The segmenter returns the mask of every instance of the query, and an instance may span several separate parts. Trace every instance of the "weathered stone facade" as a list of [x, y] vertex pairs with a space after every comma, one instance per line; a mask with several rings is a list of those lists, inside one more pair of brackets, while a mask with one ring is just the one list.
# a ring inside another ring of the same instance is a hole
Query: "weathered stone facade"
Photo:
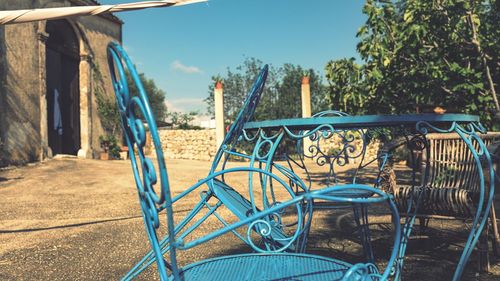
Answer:
[[[51, 40], [51, 34], [48, 30], [48, 21], [26, 23], [0, 26], [0, 165], [17, 164], [41, 160], [52, 155], [51, 145], [48, 136], [55, 133], [50, 128], [55, 117], [50, 114], [47, 94], [51, 94], [47, 83], [48, 75], [48, 57], [49, 48], [47, 42]], [[75, 41], [75, 53], [74, 60], [77, 73], [72, 81], [72, 87], [78, 91], [73, 102], [75, 108], [73, 114], [78, 119], [72, 120], [80, 132], [74, 132], [75, 144], [74, 153], [81, 157], [91, 158], [94, 152], [99, 149], [99, 136], [103, 134], [95, 103], [93, 74], [99, 68], [104, 82], [102, 86], [109, 95], [113, 94], [107, 67], [106, 46], [111, 41], [122, 41], [122, 21], [111, 15], [78, 17], [58, 21], [58, 24], [67, 25], [72, 31]], [[0, 10], [27, 9], [100, 4], [93, 0], [1, 0]], [[64, 50], [67, 46], [63, 45], [58, 47], [63, 53], [71, 50]], [[55, 33], [58, 29], [52, 29]]]
[[159, 133], [164, 152], [166, 158], [173, 159], [185, 159], [202, 160], [207, 161], [212, 160], [215, 155], [217, 147], [216, 144], [216, 137], [215, 130], [211, 129], [209, 130], [160, 130]]

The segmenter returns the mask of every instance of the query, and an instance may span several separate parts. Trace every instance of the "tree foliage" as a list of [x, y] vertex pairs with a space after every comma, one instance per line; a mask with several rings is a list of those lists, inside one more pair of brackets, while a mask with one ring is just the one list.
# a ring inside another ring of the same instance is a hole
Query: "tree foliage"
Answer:
[[[285, 64], [281, 67], [277, 68], [270, 66], [265, 88], [255, 114], [255, 119], [259, 120], [270, 119], [292, 118], [301, 116], [301, 79], [305, 75], [310, 76], [311, 94], [312, 103], [319, 108], [325, 106], [322, 101], [322, 97], [323, 87], [321, 83], [321, 77], [313, 69], [305, 69], [300, 66], [291, 64]], [[236, 67], [235, 71], [228, 68], [226, 74], [211, 77], [213, 82], [209, 85], [208, 96], [205, 100], [209, 114], [214, 115], [214, 86], [216, 82], [222, 82], [224, 87], [224, 107], [225, 117], [229, 123], [233, 121], [238, 113], [260, 70], [263, 65], [262, 61], [254, 58], [246, 58], [243, 64]]]
[[181, 129], [200, 129], [200, 127], [198, 126], [194, 126], [190, 125], [190, 122], [194, 120], [198, 114], [198, 112], [196, 111], [192, 111], [187, 113], [177, 112], [170, 112], [168, 113], [168, 117], [169, 117], [173, 127]]
[[358, 107], [362, 108], [365, 100], [363, 89], [360, 87], [362, 77], [361, 66], [356, 63], [354, 58], [342, 59], [328, 62], [326, 69], [326, 77], [330, 83], [328, 90], [326, 93], [326, 100], [331, 109], [349, 112], [351, 108]]
[[[105, 92], [104, 87], [104, 81], [99, 65], [95, 64], [93, 65], [94, 93], [96, 98], [97, 110], [100, 118], [101, 124], [106, 133], [113, 136], [117, 133], [121, 122], [120, 115], [114, 94], [112, 96], [108, 96]], [[154, 80], [147, 78], [144, 73], [140, 73], [139, 78], [148, 97], [156, 123], [164, 123], [164, 120], [167, 115], [167, 108], [165, 104], [165, 92], [157, 87]], [[127, 72], [127, 82], [131, 96], [138, 96], [138, 91], [130, 75]]]
[[94, 94], [96, 98], [97, 110], [98, 114], [100, 118], [101, 124], [106, 134], [112, 135], [116, 134], [120, 126], [120, 114], [115, 100], [114, 95], [110, 97], [106, 93], [104, 89], [104, 81], [98, 65], [94, 63], [93, 68], [93, 81], [94, 79], [93, 88]]
[[467, 0], [435, 0], [429, 1], [407, 0], [367, 0], [363, 9], [367, 17], [366, 23], [359, 29], [357, 36], [360, 40], [357, 49], [364, 63], [358, 66], [353, 59], [345, 59], [329, 62], [326, 67], [327, 78], [330, 85], [326, 96], [334, 108], [346, 108], [349, 113], [397, 113], [426, 111], [428, 107], [439, 106], [445, 107], [450, 112], [461, 112], [479, 114], [485, 123], [493, 125], [492, 117], [498, 110], [497, 91], [500, 69], [498, 58], [500, 51], [500, 32], [499, 1]]
[[[154, 80], [147, 78], [144, 73], [139, 73], [139, 78], [143, 86], [148, 98], [156, 123], [163, 123], [168, 114], [167, 109], [165, 102], [165, 92], [157, 87]], [[138, 92], [137, 88], [131, 76], [127, 74], [127, 81], [129, 89], [131, 96], [137, 96]]]

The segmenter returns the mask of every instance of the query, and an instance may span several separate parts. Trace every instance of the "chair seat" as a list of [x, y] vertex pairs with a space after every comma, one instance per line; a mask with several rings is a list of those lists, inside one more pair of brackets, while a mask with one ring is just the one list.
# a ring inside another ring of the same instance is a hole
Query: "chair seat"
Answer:
[[[421, 202], [418, 211], [417, 211], [419, 215], [438, 215], [464, 217], [470, 217], [477, 211], [474, 203], [477, 199], [477, 194], [464, 189], [448, 188], [414, 187], [413, 195], [416, 199], [418, 195], [425, 190], [425, 198], [421, 198]], [[394, 196], [397, 207], [401, 210], [406, 212], [408, 207], [408, 200], [412, 192], [412, 186], [398, 186], [394, 193]]]
[[[373, 193], [368, 191], [354, 188], [345, 189], [336, 191], [334, 190], [324, 195], [339, 197], [352, 198], [368, 198], [374, 195]], [[350, 203], [343, 203], [337, 202], [334, 204], [328, 201], [316, 200], [313, 207], [322, 209], [323, 208], [331, 209], [351, 207], [353, 205]], [[299, 192], [299, 194], [303, 194], [305, 192]], [[330, 188], [329, 186], [325, 188]]]
[[352, 265], [342, 261], [318, 256], [302, 254], [282, 253], [276, 253], [272, 254], [248, 254], [228, 256], [206, 260], [186, 266], [180, 270], [181, 279], [186, 281], [189, 280], [202, 280], [206, 281], [235, 280], [241, 281], [246, 280], [308, 280], [306, 281], [340, 280]]
[[[354, 188], [346, 188], [348, 189], [337, 190], [339, 191], [334, 190], [331, 192], [323, 194], [325, 195], [338, 197], [357, 198], [367, 198], [372, 196], [373, 192], [358, 189]], [[300, 195], [306, 193], [303, 191], [301, 191], [296, 194]], [[329, 187], [324, 187], [327, 188], [331, 188], [331, 186], [327, 186]]]
[[[253, 215], [254, 210], [250, 201], [224, 182], [217, 179], [214, 179], [212, 187], [214, 193], [217, 198], [235, 215], [241, 220], [243, 220]], [[276, 244], [275, 246], [279, 248], [286, 245], [290, 237], [284, 234], [282, 228], [272, 227], [270, 237], [272, 241]], [[287, 250], [292, 252], [296, 250], [295, 244], [294, 246], [293, 244], [288, 246]], [[259, 224], [255, 226], [257, 231], [261, 230]], [[260, 211], [258, 207], [256, 211]]]
[[329, 193], [327, 195], [339, 197], [356, 198], [367, 198], [373, 196], [373, 192], [358, 189], [354, 188], [348, 188], [350, 189], [345, 189], [337, 191], [333, 191]]

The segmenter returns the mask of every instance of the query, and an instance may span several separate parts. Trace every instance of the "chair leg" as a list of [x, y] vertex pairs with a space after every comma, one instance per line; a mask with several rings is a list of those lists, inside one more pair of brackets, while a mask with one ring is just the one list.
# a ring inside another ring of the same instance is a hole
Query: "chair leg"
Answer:
[[478, 253], [478, 263], [479, 269], [478, 267], [479, 272], [483, 273], [487, 273], [490, 269], [490, 265], [488, 251], [488, 227], [485, 227], [483, 231], [480, 235], [479, 242], [477, 247]]
[[427, 231], [429, 220], [429, 218], [423, 217], [419, 217], [419, 229], [420, 233], [425, 233], [426, 229]]
[[369, 227], [368, 216], [368, 211], [365, 205], [360, 206], [354, 206], [353, 209], [355, 219], [359, 232], [361, 241], [363, 248], [364, 254], [367, 261], [373, 263], [374, 261], [374, 256], [371, 241], [371, 236]]
[[[296, 252], [299, 253], [305, 253], [306, 247], [307, 247], [307, 243], [313, 218], [314, 210], [313, 206], [313, 211], [311, 212], [310, 212], [309, 216], [304, 224], [304, 228], [301, 237], [297, 237], [298, 243], [297, 241]], [[314, 206], [314, 202], [310, 203]], [[303, 208], [304, 211], [308, 208]]]
[[500, 257], [500, 246], [499, 248], [500, 242], [500, 236], [496, 219], [496, 214], [494, 205], [493, 201], [492, 204], [490, 212], [490, 217], [492, 232], [492, 243], [493, 253], [497, 258]]

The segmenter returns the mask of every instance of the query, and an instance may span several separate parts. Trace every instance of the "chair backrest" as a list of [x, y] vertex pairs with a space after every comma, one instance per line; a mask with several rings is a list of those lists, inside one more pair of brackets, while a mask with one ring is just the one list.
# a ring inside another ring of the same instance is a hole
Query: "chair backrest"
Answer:
[[241, 109], [226, 135], [214, 158], [210, 172], [211, 174], [215, 171], [222, 160], [224, 161], [222, 164], [222, 169], [224, 168], [229, 158], [230, 154], [234, 152], [236, 148], [236, 144], [243, 133], [243, 126], [253, 118], [256, 108], [259, 103], [264, 88], [268, 73], [268, 66], [266, 63], [262, 68], [248, 94], [243, 104]]
[[[339, 170], [350, 167], [354, 167], [354, 171], [345, 179], [350, 183], [356, 183], [356, 179], [360, 168], [364, 163], [367, 146], [369, 142], [364, 130], [360, 129], [356, 130], [348, 129], [332, 129], [326, 128], [317, 131], [307, 138], [299, 139], [296, 146], [297, 156], [295, 160], [293, 156], [287, 156], [290, 169], [294, 170], [293, 166], [298, 167], [305, 172], [309, 186], [310, 188], [313, 181], [320, 181], [327, 186], [331, 186], [339, 183]], [[315, 113], [312, 117], [325, 117], [348, 116], [350, 115], [342, 111], [330, 110]], [[311, 164], [308, 165], [304, 160], [309, 160], [319, 167], [326, 167], [322, 171], [320, 175], [317, 174], [313, 176], [310, 170]]]
[[[112, 81], [121, 118], [124, 135], [130, 154], [131, 163], [147, 234], [153, 251], [160, 276], [162, 280], [167, 280], [167, 269], [171, 271], [175, 280], [179, 280], [179, 271], [176, 255], [177, 249], [187, 249], [212, 239], [236, 228], [246, 226], [248, 230], [246, 240], [254, 250], [264, 252], [282, 251], [292, 244], [298, 237], [301, 229], [297, 228], [295, 232], [288, 237], [282, 237], [282, 247], [265, 250], [251, 240], [255, 232], [263, 239], [273, 239], [274, 232], [271, 228], [278, 216], [275, 209], [258, 209], [252, 201], [251, 207], [255, 211], [247, 216], [255, 216], [257, 220], [244, 219], [233, 224], [231, 229], [224, 222], [225, 227], [185, 243], [176, 240], [184, 241], [184, 234], [192, 231], [192, 226], [181, 234], [180, 230], [186, 228], [185, 219], [181, 220], [178, 225], [174, 225], [172, 203], [202, 186], [213, 187], [215, 179], [225, 174], [245, 172], [249, 174], [249, 189], [252, 190], [252, 174], [258, 174], [260, 178], [266, 178], [284, 187], [290, 194], [294, 194], [292, 188], [284, 181], [277, 176], [267, 171], [252, 167], [240, 167], [212, 173], [208, 176], [172, 199], [169, 182], [161, 144], [153, 114], [146, 93], [133, 64], [127, 54], [119, 44], [113, 42], [108, 45], [108, 61]], [[252, 116], [261, 94], [267, 74], [267, 66], [265, 66], [259, 75], [257, 80], [238, 117], [230, 132], [226, 137], [225, 142], [228, 146], [233, 146], [241, 133], [243, 124]], [[146, 135], [145, 124], [148, 125], [154, 145], [159, 169], [159, 180], [152, 160], [145, 155]], [[158, 235], [160, 224], [159, 212], [166, 211], [168, 231], [165, 240]], [[293, 206], [297, 209], [297, 225], [303, 225], [303, 210], [300, 199], [282, 207]], [[131, 96], [127, 83], [127, 76], [130, 76], [138, 91], [138, 96]], [[212, 205], [209, 212], [193, 225], [200, 225], [214, 211]], [[196, 214], [206, 202], [197, 204], [189, 214]], [[163, 256], [165, 251], [169, 252], [170, 260], [166, 261]], [[219, 161], [225, 152], [220, 148]], [[257, 183], [261, 189], [267, 184]], [[239, 196], [231, 192], [229, 196]], [[201, 196], [208, 196], [203, 191]]]
[[[464, 189], [473, 192], [478, 192], [479, 184], [479, 173], [477, 169], [479, 168], [473, 158], [472, 153], [465, 143], [457, 133], [433, 133], [426, 136], [428, 141], [429, 151], [428, 158], [424, 152], [422, 162], [422, 182], [427, 182], [426, 186], [433, 188], [449, 188]], [[485, 134], [479, 134], [479, 136], [486, 146], [490, 145], [492, 142], [500, 140], [500, 132], [493, 132]], [[480, 150], [478, 142], [473, 142], [474, 147], [478, 151]], [[424, 172], [428, 169], [428, 175]]]
[[[158, 237], [157, 231], [160, 225], [159, 210], [166, 209], [169, 242], [174, 245], [174, 226], [171, 197], [168, 177], [161, 144], [155, 120], [146, 93], [133, 64], [124, 50], [119, 44], [113, 42], [108, 45], [108, 62], [113, 86], [121, 119], [124, 136], [129, 150], [131, 163], [136, 185], [138, 189], [139, 200], [144, 220], [146, 231], [157, 261], [157, 265], [160, 272], [166, 272], [167, 267], [176, 270], [176, 251], [175, 246], [170, 251], [170, 263], [164, 262]], [[148, 125], [155, 148], [160, 177], [158, 182], [157, 174], [152, 160], [145, 155], [144, 148], [146, 144], [146, 123]], [[131, 77], [137, 88], [138, 96], [131, 96], [127, 83], [127, 74]]]

